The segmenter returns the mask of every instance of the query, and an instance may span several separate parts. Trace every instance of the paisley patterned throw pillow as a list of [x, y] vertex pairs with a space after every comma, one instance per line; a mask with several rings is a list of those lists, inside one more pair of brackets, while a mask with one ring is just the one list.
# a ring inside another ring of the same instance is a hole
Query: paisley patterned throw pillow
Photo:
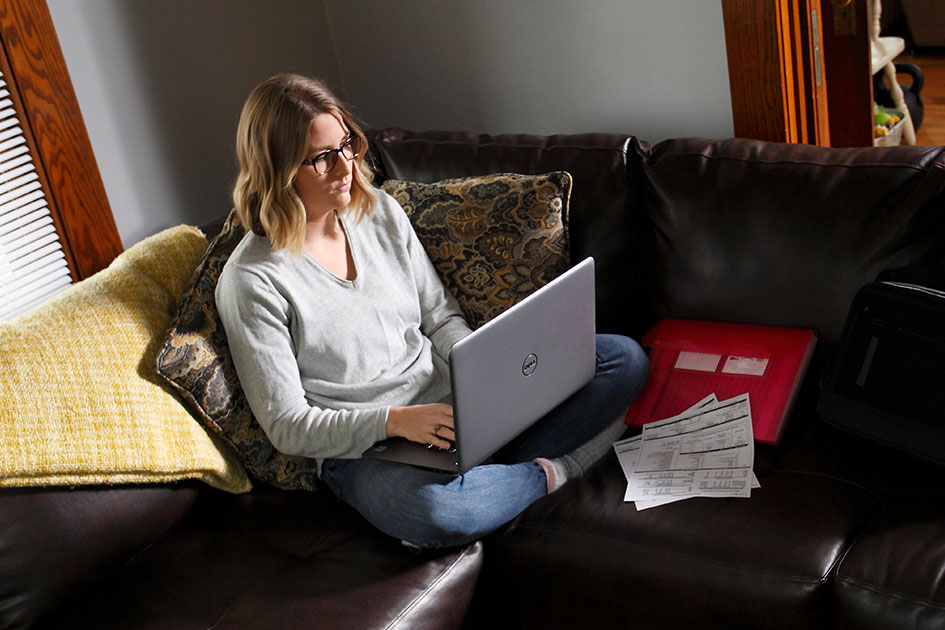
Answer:
[[542, 175], [499, 174], [447, 180], [429, 184], [389, 180], [382, 185], [405, 209], [423, 246], [447, 288], [457, 299], [471, 327], [477, 328], [568, 269], [569, 263], [567, 212], [572, 180], [567, 172], [554, 172]]
[[252, 414], [239, 383], [216, 306], [214, 294], [219, 276], [226, 261], [245, 233], [242, 227], [235, 225], [231, 214], [220, 233], [213, 241], [199, 263], [178, 305], [176, 313], [157, 359], [157, 373], [180, 394], [200, 422], [234, 449], [240, 462], [250, 477], [287, 489], [316, 490], [317, 468], [314, 459], [282, 455], [276, 450]]

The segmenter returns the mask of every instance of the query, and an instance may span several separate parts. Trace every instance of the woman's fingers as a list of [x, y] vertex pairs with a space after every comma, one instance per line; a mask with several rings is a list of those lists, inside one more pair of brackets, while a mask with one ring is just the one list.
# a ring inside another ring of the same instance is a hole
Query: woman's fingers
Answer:
[[445, 405], [438, 405], [438, 408], [433, 411], [437, 414], [436, 421], [433, 425], [432, 430], [433, 435], [429, 443], [441, 448], [447, 449], [452, 447], [455, 440], [455, 436], [453, 424], [452, 407]]
[[453, 422], [452, 407], [441, 403], [391, 408], [388, 417], [388, 435], [404, 437], [409, 440], [426, 444], [432, 444], [440, 448], [451, 448], [455, 437]]

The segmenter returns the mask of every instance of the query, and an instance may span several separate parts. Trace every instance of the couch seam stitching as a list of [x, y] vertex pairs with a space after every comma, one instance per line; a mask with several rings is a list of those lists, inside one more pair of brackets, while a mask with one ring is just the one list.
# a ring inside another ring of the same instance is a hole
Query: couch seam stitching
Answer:
[[[854, 585], [869, 591], [913, 603], [921, 604], [936, 609], [945, 611], [945, 605], [936, 603], [924, 598], [914, 596], [910, 596], [898, 591], [896, 591], [870, 584], [857, 578], [843, 576], [841, 572], [843, 562], [855, 546], [858, 541], [864, 536], [869, 527], [869, 523], [863, 529], [839, 560], [834, 570], [834, 578], [836, 582]], [[883, 514], [877, 514], [870, 524], [877, 522]], [[887, 505], [883, 512], [888, 512], [889, 507]]]
[[785, 468], [786, 469], [769, 470], [762, 474], [766, 475], [785, 474], [803, 475], [826, 479], [840, 483], [850, 487], [858, 489], [876, 499], [882, 499], [881, 495], [875, 491], [863, 485], [838, 476], [813, 471], [809, 471], [797, 469]]
[[[552, 529], [526, 524], [518, 523], [517, 527], [548, 533], [565, 534], [574, 538], [609, 543], [621, 547], [639, 550], [654, 555], [666, 555], [662, 550], [658, 552], [653, 548], [631, 543], [627, 543], [609, 538], [582, 534], [574, 530]], [[825, 584], [830, 578], [830, 571], [820, 577], [812, 579], [801, 576], [767, 571], [752, 571], [753, 574], [776, 578], [799, 584]], [[732, 570], [745, 570], [741, 565], [728, 564], [710, 559], [700, 558], [691, 555], [669, 552], [671, 556], [720, 567]]]
[[416, 597], [386, 626], [389, 629], [397, 627], [405, 618], [407, 615], [419, 606], [420, 602], [428, 597], [431, 590], [453, 573], [458, 564], [468, 556], [469, 551], [466, 547], [449, 565], [435, 580]]
[[[545, 151], [559, 149], [594, 150], [616, 152], [626, 155], [628, 151], [627, 146], [588, 146], [576, 144], [559, 144], [549, 145], [492, 142], [484, 143], [473, 143], [463, 140], [452, 140], [432, 141], [422, 138], [396, 139], [397, 146], [412, 143], [420, 143], [428, 145], [458, 145], [469, 146], [478, 148], [487, 147], [538, 149]], [[377, 142], [381, 144], [392, 141], [379, 138]], [[628, 140], [635, 136], [627, 136]]]
[[878, 521], [882, 514], [888, 511], [888, 504], [884, 504], [872, 518], [862, 526], [833, 564], [831, 568], [830, 575], [835, 583], [842, 579], [840, 575], [841, 567], [844, 561], [853, 550], [859, 540], [861, 540], [872, 525]]
[[886, 595], [908, 602], [922, 604], [936, 609], [945, 611], [945, 605], [935, 603], [923, 598], [908, 595], [895, 591], [868, 584], [855, 578], [843, 577], [839, 576], [835, 577], [837, 581], [855, 585], [875, 593]]
[[772, 165], [804, 165], [828, 168], [843, 168], [847, 169], [864, 167], [903, 168], [917, 172], [925, 172], [931, 167], [940, 169], [945, 168], [939, 161], [940, 157], [933, 158], [926, 166], [902, 163], [864, 162], [858, 162], [854, 164], [846, 163], [834, 163], [818, 162], [810, 160], [787, 160], [783, 159], [775, 160], [756, 159], [737, 156], [709, 154], [702, 152], [686, 152], [663, 156], [650, 153], [645, 160], [646, 166], [651, 167], [658, 164], [661, 159], [695, 157], [707, 160], [724, 160], [755, 164]]

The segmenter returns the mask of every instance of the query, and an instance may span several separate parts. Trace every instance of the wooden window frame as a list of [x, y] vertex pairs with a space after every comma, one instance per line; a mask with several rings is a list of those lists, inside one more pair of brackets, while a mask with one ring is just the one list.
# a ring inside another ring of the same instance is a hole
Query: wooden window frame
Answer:
[[0, 5], [0, 67], [7, 79], [15, 107], [22, 113], [24, 129], [50, 208], [74, 281], [82, 280], [107, 266], [123, 249], [117, 229], [46, 1], [32, 0], [4, 0]]

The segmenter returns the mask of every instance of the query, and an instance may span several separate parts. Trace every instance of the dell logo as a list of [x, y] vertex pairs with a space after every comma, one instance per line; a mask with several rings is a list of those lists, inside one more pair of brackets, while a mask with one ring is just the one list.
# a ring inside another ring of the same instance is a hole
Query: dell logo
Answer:
[[522, 371], [525, 376], [530, 376], [534, 372], [537, 367], [538, 359], [535, 354], [530, 354], [526, 357], [522, 367]]

